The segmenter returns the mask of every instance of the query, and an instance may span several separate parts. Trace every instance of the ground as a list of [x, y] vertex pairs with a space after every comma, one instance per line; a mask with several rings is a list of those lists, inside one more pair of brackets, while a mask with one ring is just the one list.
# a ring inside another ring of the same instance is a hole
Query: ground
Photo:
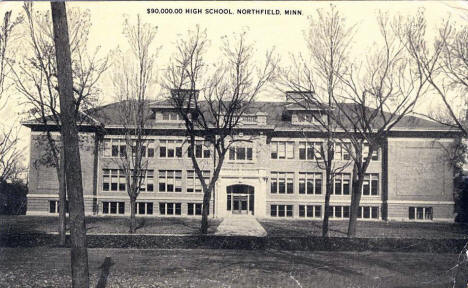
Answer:
[[[452, 238], [468, 238], [468, 225], [456, 223], [400, 222], [368, 221], [358, 221], [357, 232], [357, 237], [368, 238], [424, 238], [426, 239], [443, 238], [447, 239]], [[265, 228], [269, 236], [321, 236], [322, 230], [322, 221], [302, 220], [287, 220], [265, 219], [259, 219], [260, 224]], [[329, 235], [336, 237], [347, 237], [348, 221], [335, 221], [331, 220], [329, 227]]]
[[[136, 233], [141, 234], [198, 234], [201, 222], [201, 218], [154, 217], [137, 217], [138, 227]], [[58, 224], [58, 217], [48, 216], [8, 216], [0, 215], [0, 234], [5, 233], [11, 233], [18, 232], [22, 233], [33, 232], [57, 232]], [[129, 217], [86, 217], [87, 234], [100, 233], [128, 233], [129, 229]], [[214, 233], [221, 220], [214, 219], [210, 219], [209, 235]]]
[[216, 235], [229, 236], [234, 236], [238, 235], [243, 236], [250, 236], [263, 237], [267, 235], [267, 233], [261, 224], [257, 221], [255, 217], [249, 216], [243, 216], [237, 215], [239, 216], [233, 216], [225, 218], [217, 228]]
[[[89, 259], [91, 287], [271, 287], [449, 287], [454, 270], [450, 270], [456, 263], [457, 255], [447, 254], [411, 253], [303, 252], [231, 250], [181, 250], [89, 249]], [[61, 287], [70, 286], [69, 250], [60, 248], [0, 248], [0, 287]]]
[[[451, 282], [455, 274], [458, 255], [453, 254], [378, 252], [327, 252], [260, 250], [145, 249], [88, 249], [91, 287], [297, 287], [451, 287]], [[44, 247], [30, 248], [0, 248], [0, 287], [69, 287], [71, 281], [69, 249]], [[358, 237], [439, 238], [468, 238], [468, 227], [464, 225], [435, 223], [359, 222]], [[140, 225], [137, 234], [199, 234], [200, 218], [155, 218], [138, 218]], [[0, 233], [31, 232], [57, 232], [57, 217], [0, 216]], [[310, 235], [319, 236], [321, 232], [321, 221], [278, 220], [260, 219], [261, 224], [270, 236], [299, 236]], [[128, 233], [128, 217], [87, 217], [87, 233]], [[347, 221], [332, 221], [330, 226], [331, 236], [346, 236]], [[466, 263], [458, 276], [464, 284], [468, 276]], [[221, 221], [210, 219], [210, 234], [214, 233]]]
[[[357, 237], [408, 238], [468, 238], [468, 225], [451, 223], [392, 222], [386, 222], [358, 221]], [[162, 217], [138, 218], [139, 227], [136, 234], [199, 234], [200, 218]], [[0, 234], [5, 233], [18, 232], [22, 233], [29, 232], [57, 232], [57, 225], [58, 217], [44, 216], [0, 216]], [[301, 220], [263, 219], [259, 219], [260, 224], [264, 227], [269, 236], [321, 236], [321, 221]], [[88, 234], [99, 233], [127, 233], [129, 217], [86, 217]], [[346, 237], [348, 221], [330, 221], [330, 236]], [[220, 223], [222, 219], [210, 219], [209, 234], [213, 234]]]

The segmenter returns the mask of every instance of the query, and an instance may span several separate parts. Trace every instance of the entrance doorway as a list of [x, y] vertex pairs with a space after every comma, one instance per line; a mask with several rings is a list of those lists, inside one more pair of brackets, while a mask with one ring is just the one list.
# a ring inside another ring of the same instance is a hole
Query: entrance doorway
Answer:
[[249, 185], [243, 185], [239, 184], [235, 185], [227, 186], [227, 210], [234, 214], [243, 214], [254, 215], [254, 187]]

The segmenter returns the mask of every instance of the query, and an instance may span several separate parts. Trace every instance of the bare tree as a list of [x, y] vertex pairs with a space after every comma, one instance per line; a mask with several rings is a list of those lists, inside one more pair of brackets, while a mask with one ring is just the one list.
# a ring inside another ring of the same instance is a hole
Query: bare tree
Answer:
[[130, 24], [127, 18], [125, 21], [123, 33], [127, 40], [131, 50], [124, 56], [120, 50], [117, 50], [115, 54], [115, 64], [114, 73], [112, 79], [116, 97], [119, 102], [119, 110], [120, 122], [123, 126], [123, 132], [126, 145], [126, 149], [120, 152], [119, 166], [124, 171], [127, 185], [126, 189], [130, 199], [130, 233], [134, 233], [136, 229], [136, 200], [139, 195], [141, 185], [147, 171], [148, 162], [145, 157], [147, 140], [145, 129], [150, 116], [146, 107], [150, 98], [149, 92], [154, 84], [154, 80], [156, 55], [153, 51], [153, 46], [158, 28], [142, 22], [138, 14], [136, 24]]
[[351, 66], [340, 78], [344, 86], [343, 91], [338, 95], [334, 95], [336, 111], [333, 115], [333, 120], [343, 131], [345, 138], [350, 141], [351, 148], [349, 153], [353, 161], [352, 191], [348, 237], [354, 237], [356, 233], [356, 226], [363, 184], [366, 172], [375, 154], [384, 143], [391, 130], [406, 116], [412, 113], [417, 101], [427, 90], [427, 78], [418, 72], [419, 68], [406, 53], [405, 44], [391, 28], [398, 26], [398, 22], [392, 22], [388, 15], [380, 13], [377, 19], [383, 44], [373, 46], [377, 48], [365, 58], [364, 64]]
[[[23, 21], [22, 16], [12, 20], [12, 11], [6, 11], [0, 27], [0, 112], [4, 109], [8, 101], [8, 96], [5, 92], [9, 88], [9, 84], [6, 81], [10, 74], [10, 66], [14, 59], [11, 43], [17, 36], [16, 30], [18, 25]], [[12, 127], [0, 127], [0, 182], [5, 182], [8, 180], [16, 180], [18, 176], [23, 170], [21, 166], [21, 154], [17, 147], [18, 139], [17, 130]]]
[[79, 140], [77, 121], [76, 104], [73, 90], [74, 86], [73, 80], [72, 63], [66, 8], [64, 2], [51, 2], [54, 41], [55, 45], [56, 62], [60, 108], [61, 132], [64, 149], [64, 153], [66, 158], [65, 165], [65, 173], [68, 185], [68, 192], [70, 200], [71, 263], [72, 277], [72, 287], [89, 287], [89, 280], [88, 261], [84, 207]]
[[[23, 21], [23, 17], [17, 17], [16, 19], [12, 19], [12, 11], [7, 11], [4, 15], [3, 21], [0, 27], [0, 100], [3, 100], [2, 97], [5, 97], [4, 92], [9, 86], [5, 81], [10, 73], [10, 66], [14, 56], [11, 45], [11, 41], [15, 39], [17, 34], [15, 32], [17, 26]], [[3, 107], [1, 101], [0, 103], [0, 111]]]
[[[309, 113], [315, 112], [309, 126], [326, 134], [326, 139], [317, 151], [314, 160], [319, 168], [325, 171], [325, 180], [326, 184], [322, 236], [328, 237], [330, 201], [330, 195], [332, 194], [334, 178], [336, 174], [341, 172], [350, 165], [350, 159], [335, 159], [335, 152], [345, 150], [346, 147], [338, 132], [339, 126], [332, 120], [333, 106], [336, 91], [341, 91], [342, 82], [339, 76], [344, 74], [349, 64], [349, 52], [351, 48], [350, 43], [353, 38], [354, 27], [347, 28], [345, 20], [333, 4], [328, 11], [317, 10], [317, 17], [312, 18], [306, 38], [307, 47], [309, 54], [305, 57], [301, 55], [292, 58], [292, 66], [282, 73], [282, 85], [295, 95], [289, 99]], [[306, 138], [307, 133], [304, 132]]]
[[22, 158], [23, 160], [21, 151], [17, 149], [18, 141], [18, 135], [16, 130], [13, 127], [0, 133], [0, 183], [11, 181], [15, 181], [19, 179], [20, 175], [24, 170], [21, 164]]
[[[175, 109], [183, 120], [191, 158], [195, 173], [202, 186], [203, 194], [201, 233], [206, 234], [208, 230], [208, 216], [211, 197], [227, 153], [234, 143], [241, 141], [246, 141], [237, 137], [237, 131], [244, 116], [255, 99], [267, 83], [271, 81], [275, 75], [277, 60], [272, 51], [266, 52], [266, 60], [262, 67], [255, 65], [253, 58], [254, 49], [253, 45], [247, 42], [245, 33], [238, 34], [232, 39], [225, 37], [220, 59], [212, 67], [206, 62], [205, 55], [208, 45], [207, 32], [198, 28], [194, 31], [189, 31], [187, 35], [176, 43], [176, 53], [172, 58], [166, 73], [163, 86], [170, 94], [169, 99]], [[210, 179], [206, 179], [200, 167], [200, 161], [195, 154], [196, 142], [198, 138], [208, 142], [213, 150], [213, 172]]]
[[425, 18], [424, 11], [420, 10], [416, 16], [410, 17], [399, 26], [400, 37], [405, 40], [407, 50], [418, 65], [419, 71], [427, 80], [431, 87], [431, 92], [436, 94], [442, 102], [443, 109], [424, 116], [426, 116], [440, 123], [460, 130], [466, 137], [468, 134], [468, 129], [466, 120], [468, 100], [467, 94], [468, 90], [468, 25], [459, 25], [450, 19], [443, 21], [432, 44], [427, 39], [426, 31], [427, 27], [427, 22]]
[[[12, 68], [12, 75], [16, 89], [24, 98], [24, 103], [30, 108], [28, 112], [30, 117], [44, 126], [46, 131], [44, 139], [46, 146], [42, 164], [50, 165], [56, 168], [59, 185], [59, 226], [60, 244], [65, 245], [66, 217], [66, 184], [64, 172], [65, 160], [61, 138], [55, 137], [52, 132], [55, 126], [60, 128], [61, 124], [57, 78], [57, 68], [53, 38], [52, 23], [48, 12], [40, 13], [33, 10], [33, 3], [29, 2], [23, 5], [26, 17], [26, 30], [28, 34], [26, 38], [27, 43], [24, 57]], [[89, 54], [87, 46], [87, 40], [90, 23], [89, 11], [84, 11], [73, 8], [70, 12], [70, 29], [71, 41], [73, 84], [75, 112], [77, 118], [81, 121], [90, 121], [89, 117], [81, 112], [95, 105], [100, 90], [97, 85], [102, 74], [107, 68], [107, 57], [99, 58], [97, 49], [93, 54]]]

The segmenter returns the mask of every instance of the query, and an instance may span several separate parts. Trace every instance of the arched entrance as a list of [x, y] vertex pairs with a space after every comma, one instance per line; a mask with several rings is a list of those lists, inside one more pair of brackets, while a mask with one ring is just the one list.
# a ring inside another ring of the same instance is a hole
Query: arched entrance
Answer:
[[254, 215], [254, 187], [249, 185], [235, 184], [237, 185], [231, 185], [226, 187], [227, 191], [227, 210], [234, 214], [243, 214]]

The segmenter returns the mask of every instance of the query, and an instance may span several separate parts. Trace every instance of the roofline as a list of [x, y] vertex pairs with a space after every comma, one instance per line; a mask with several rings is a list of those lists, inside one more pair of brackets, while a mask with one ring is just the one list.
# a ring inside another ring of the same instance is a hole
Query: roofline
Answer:
[[[271, 130], [277, 132], [309, 132], [324, 133], [324, 130], [311, 127], [276, 127], [273, 125], [252, 125], [249, 124], [245, 125], [240, 125], [233, 130]], [[388, 133], [403, 133], [407, 132], [416, 133], [440, 133], [445, 134], [447, 133], [460, 134], [461, 136], [462, 132], [454, 129], [433, 129], [429, 128], [425, 129], [417, 128], [418, 129], [412, 128], [401, 128], [397, 129], [391, 129]], [[164, 126], [150, 126], [143, 128], [146, 130], [173, 130], [178, 131], [187, 129], [183, 125], [173, 126]], [[122, 125], [115, 125], [99, 126], [88, 124], [80, 124], [79, 127], [92, 127], [117, 130], [126, 128]], [[47, 125], [35, 123], [25, 121], [20, 123], [25, 126], [30, 128], [48, 126], [57, 126], [59, 125], [51, 124]], [[336, 129], [335, 132], [338, 133], [346, 133], [346, 131], [342, 129]], [[132, 125], [131, 126], [127, 126], [127, 128], [133, 128], [136, 126]], [[178, 124], [177, 122], [172, 124]], [[211, 128], [215, 129], [214, 127]]]
[[[462, 132], [461, 131], [449, 128], [445, 129], [433, 128], [401, 128], [397, 129], [395, 128], [388, 131], [389, 132], [433, 132], [448, 133], [446, 132], [458, 133], [462, 134]], [[297, 131], [316, 132], [327, 132], [323, 129], [316, 129], [309, 127], [311, 126], [306, 126], [302, 127], [298, 126], [299, 127], [279, 127], [274, 130], [281, 131], [289, 131], [293, 132]], [[340, 129], [335, 129], [334, 131], [339, 133], [343, 133], [347, 131]]]
[[[45, 124], [38, 119], [34, 119], [36, 120], [29, 120], [21, 121], [20, 124], [27, 127], [38, 126], [45, 126], [43, 125], [53, 126], [57, 125], [54, 120], [50, 120], [50, 122], [54, 122], [54, 124]], [[78, 112], [94, 122], [94, 125], [86, 123], [84, 124], [79, 124], [79, 126], [99, 126], [103, 127], [105, 125], [104, 124], [88, 114], [82, 111], [78, 111]]]

